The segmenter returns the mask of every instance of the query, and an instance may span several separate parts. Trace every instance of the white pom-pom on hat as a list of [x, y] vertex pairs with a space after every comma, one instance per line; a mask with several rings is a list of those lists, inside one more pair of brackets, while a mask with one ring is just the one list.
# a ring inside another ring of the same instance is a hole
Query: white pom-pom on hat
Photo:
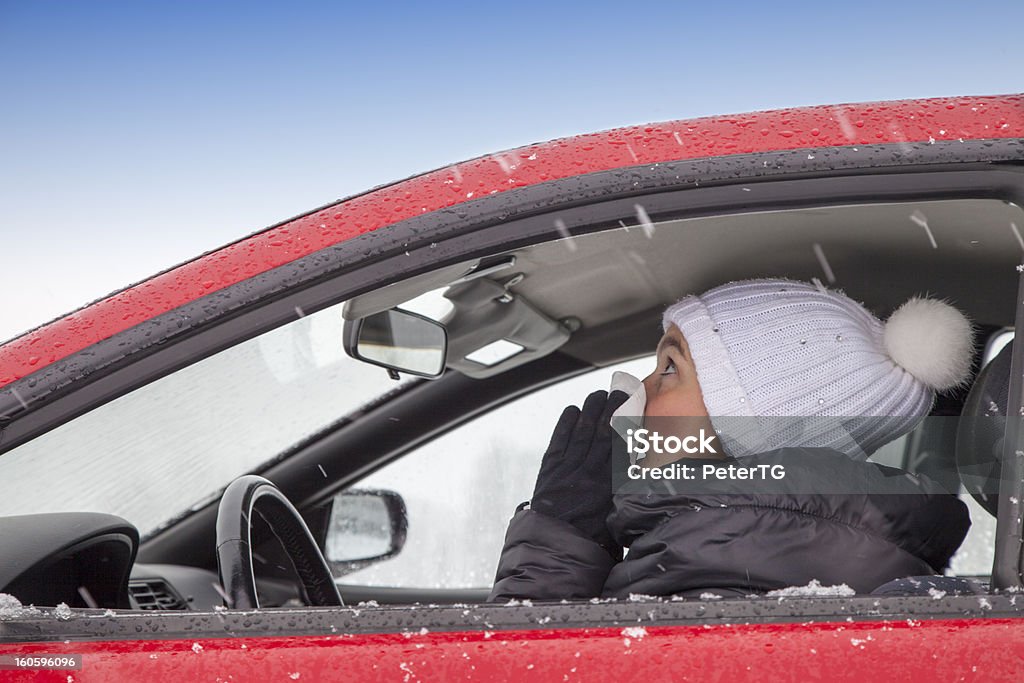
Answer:
[[971, 323], [958, 309], [942, 301], [916, 297], [907, 301], [894, 312], [885, 324], [884, 343], [887, 352], [894, 362], [931, 389], [941, 391], [963, 385], [969, 378], [973, 352], [973, 336]]

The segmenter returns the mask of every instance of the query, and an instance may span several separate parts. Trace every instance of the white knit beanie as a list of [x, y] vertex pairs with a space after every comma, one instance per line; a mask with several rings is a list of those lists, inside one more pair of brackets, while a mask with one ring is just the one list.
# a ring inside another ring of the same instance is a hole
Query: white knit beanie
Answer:
[[936, 391], [962, 385], [969, 376], [973, 348], [971, 324], [958, 310], [941, 301], [914, 298], [902, 305], [884, 324], [863, 307], [843, 294], [820, 285], [781, 279], [764, 279], [735, 282], [716, 287], [699, 296], [688, 296], [667, 309], [662, 319], [665, 329], [675, 322], [687, 340], [695, 365], [704, 403], [728, 453], [737, 457], [784, 447], [830, 447], [854, 457], [866, 457], [886, 443], [910, 431], [931, 409]]

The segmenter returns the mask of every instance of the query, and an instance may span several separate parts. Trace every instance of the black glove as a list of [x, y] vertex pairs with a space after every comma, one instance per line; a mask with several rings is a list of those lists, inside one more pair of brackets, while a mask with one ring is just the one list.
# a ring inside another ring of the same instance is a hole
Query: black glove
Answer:
[[621, 549], [616, 545], [607, 528], [605, 521], [612, 508], [612, 441], [617, 438], [609, 424], [612, 414], [628, 397], [624, 392], [616, 391], [609, 396], [606, 391], [597, 391], [588, 396], [581, 410], [574, 406], [567, 407], [557, 422], [549, 445], [543, 457], [531, 504], [533, 510], [568, 522], [617, 557], [621, 556]]

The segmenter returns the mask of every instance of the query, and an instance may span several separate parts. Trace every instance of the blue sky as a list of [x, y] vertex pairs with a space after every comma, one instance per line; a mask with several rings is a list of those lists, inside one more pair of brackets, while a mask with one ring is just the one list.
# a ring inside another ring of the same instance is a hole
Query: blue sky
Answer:
[[0, 0], [0, 287], [0, 340], [212, 247], [334, 199], [461, 159], [541, 140], [635, 123], [797, 105], [948, 95], [1020, 92], [1024, 60], [1017, 46], [1024, 13], [1022, 0], [994, 0], [988, 3], [918, 2], [647, 3], [642, 11], [620, 2], [439, 3], [414, 7], [388, 3], [70, 2]]

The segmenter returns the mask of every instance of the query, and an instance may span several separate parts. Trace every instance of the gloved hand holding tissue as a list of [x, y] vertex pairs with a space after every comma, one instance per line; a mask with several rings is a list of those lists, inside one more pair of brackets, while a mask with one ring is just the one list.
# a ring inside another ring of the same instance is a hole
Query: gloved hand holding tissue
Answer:
[[622, 391], [597, 391], [588, 396], [581, 410], [575, 406], [568, 406], [563, 412], [556, 425], [549, 445], [543, 457], [531, 503], [532, 509], [570, 524], [613, 555], [621, 555], [621, 546], [616, 546], [607, 528], [605, 521], [612, 508], [612, 455], [613, 435], [610, 424], [612, 414], [627, 397]]

